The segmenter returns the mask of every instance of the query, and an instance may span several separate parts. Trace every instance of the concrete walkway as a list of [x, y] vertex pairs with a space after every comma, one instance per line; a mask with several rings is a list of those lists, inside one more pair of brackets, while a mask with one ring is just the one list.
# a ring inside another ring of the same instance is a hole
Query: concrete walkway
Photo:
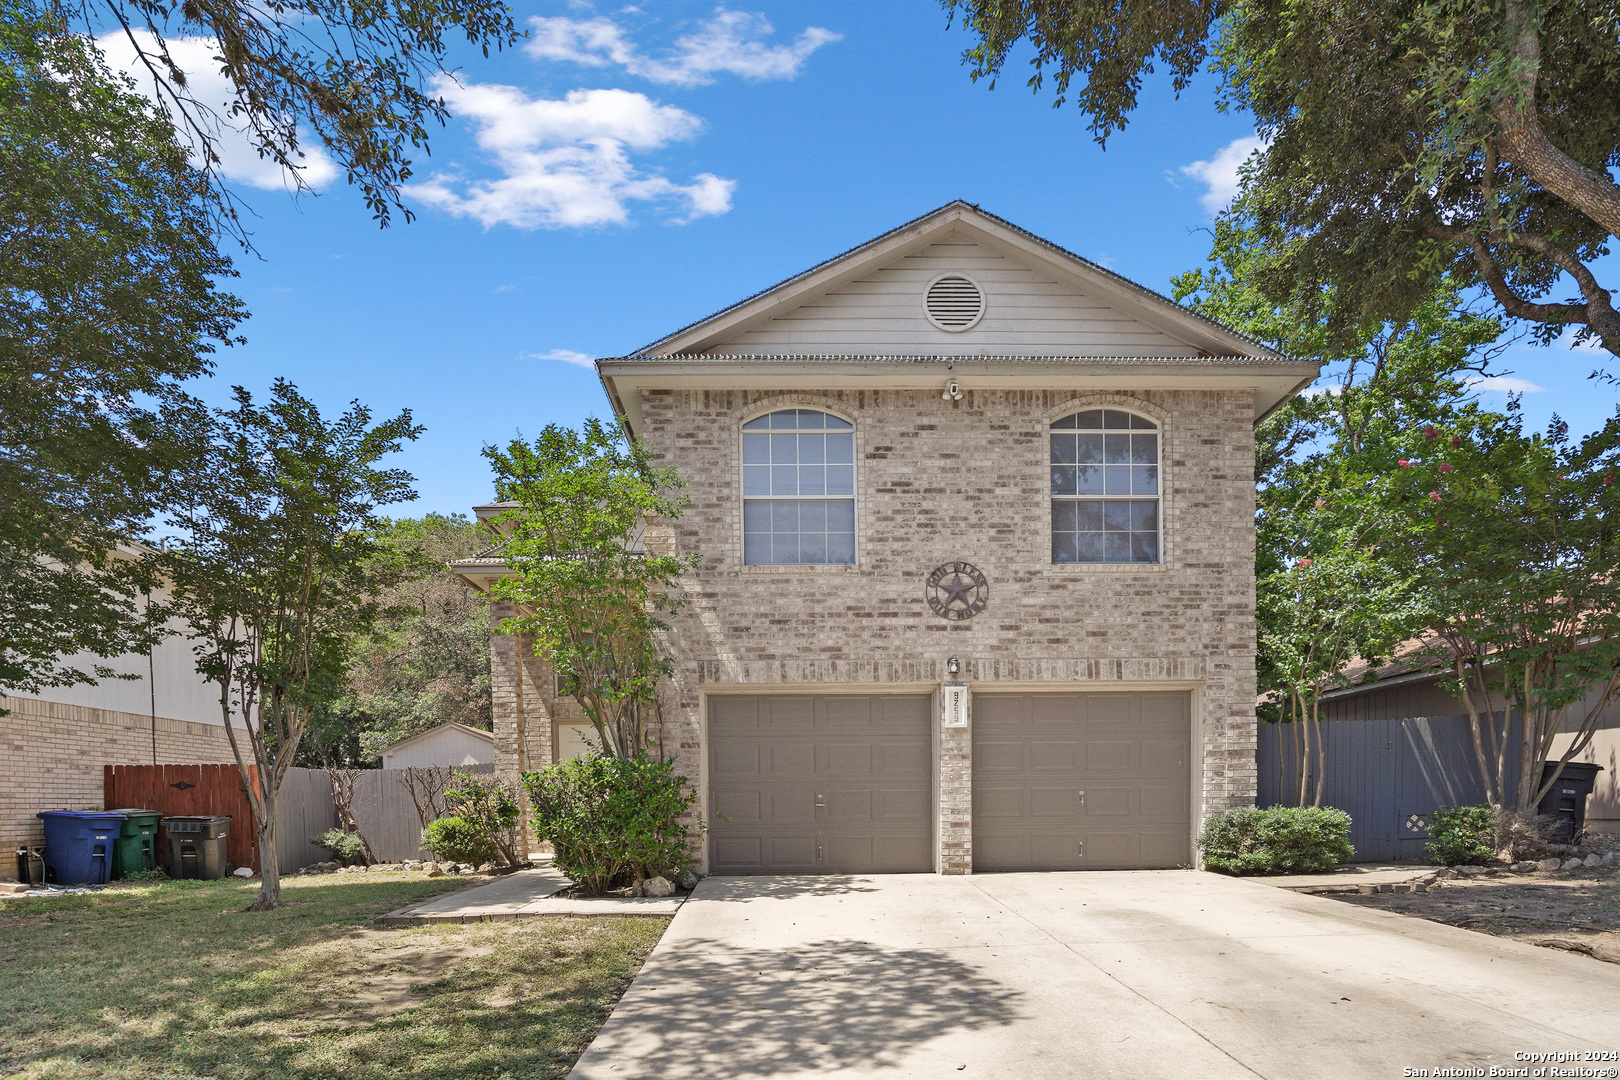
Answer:
[[710, 878], [698, 887], [572, 1074], [575, 1080], [774, 1077], [1196, 1078], [1394, 1078], [1416, 1068], [1515, 1066], [1514, 1052], [1620, 1049], [1620, 967], [1328, 899], [1196, 871], [939, 876]]
[[390, 912], [375, 921], [380, 925], [406, 925], [443, 922], [476, 922], [547, 916], [674, 915], [685, 898], [677, 895], [665, 898], [605, 898], [575, 899], [555, 897], [551, 895], [571, 884], [562, 874], [547, 865], [496, 877], [484, 884], [442, 895]]
[[1426, 864], [1350, 864], [1320, 873], [1255, 877], [1248, 879], [1254, 883], [1320, 895], [1347, 894], [1399, 891], [1409, 891], [1434, 879], [1436, 872], [1445, 868]]

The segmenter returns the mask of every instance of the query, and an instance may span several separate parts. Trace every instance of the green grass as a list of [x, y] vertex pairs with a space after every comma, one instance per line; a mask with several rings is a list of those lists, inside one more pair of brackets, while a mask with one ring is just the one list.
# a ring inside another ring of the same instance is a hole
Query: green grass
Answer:
[[669, 923], [667, 918], [536, 919], [376, 930], [370, 920], [389, 910], [466, 884], [412, 873], [293, 878], [283, 883], [288, 906], [270, 913], [246, 913], [259, 883], [234, 881], [137, 884], [73, 897], [0, 899], [0, 1076], [110, 1080], [206, 1077], [370, 1080], [564, 1077]]

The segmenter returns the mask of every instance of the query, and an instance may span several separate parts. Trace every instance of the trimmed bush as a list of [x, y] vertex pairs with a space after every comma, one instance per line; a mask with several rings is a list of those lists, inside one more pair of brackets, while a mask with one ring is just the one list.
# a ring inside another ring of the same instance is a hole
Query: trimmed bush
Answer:
[[333, 856], [334, 860], [346, 865], [356, 865], [365, 863], [365, 845], [358, 834], [346, 832], [339, 828], [334, 828], [319, 836], [310, 838], [310, 843], [325, 850]]
[[457, 816], [448, 816], [432, 821], [423, 832], [421, 845], [443, 861], [468, 863], [476, 865], [495, 861], [499, 853], [496, 844], [485, 828], [478, 823]]
[[1430, 827], [1431, 840], [1424, 848], [1430, 859], [1439, 865], [1485, 865], [1494, 861], [1497, 826], [1497, 814], [1488, 804], [1436, 810], [1431, 816]]
[[472, 775], [458, 772], [454, 774], [458, 785], [445, 791], [445, 797], [454, 814], [468, 829], [484, 838], [497, 853], [500, 861], [510, 865], [519, 863], [517, 827], [519, 819], [519, 804], [507, 788], [498, 781], [481, 779]]
[[587, 892], [598, 893], [657, 874], [676, 881], [691, 865], [691, 843], [707, 829], [700, 820], [695, 831], [683, 821], [698, 797], [687, 779], [674, 772], [674, 763], [641, 756], [630, 759], [588, 756], [556, 764], [523, 777], [534, 811], [536, 836], [552, 845], [556, 868]]
[[1256, 875], [1317, 872], [1348, 861], [1355, 853], [1348, 839], [1352, 818], [1341, 809], [1325, 807], [1293, 807], [1275, 806], [1264, 809], [1237, 809], [1209, 817], [1198, 843], [1208, 869], [1236, 875]]

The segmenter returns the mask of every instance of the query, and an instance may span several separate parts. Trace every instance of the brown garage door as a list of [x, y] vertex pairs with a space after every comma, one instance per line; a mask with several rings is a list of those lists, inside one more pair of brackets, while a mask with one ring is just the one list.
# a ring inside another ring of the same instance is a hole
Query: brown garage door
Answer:
[[973, 747], [973, 866], [975, 871], [1158, 868], [1190, 864], [1190, 696], [1183, 692], [1055, 694], [974, 694], [972, 701]]
[[709, 718], [712, 866], [715, 873], [924, 872], [932, 870], [929, 696], [831, 695], [826, 696], [720, 696], [710, 699]]

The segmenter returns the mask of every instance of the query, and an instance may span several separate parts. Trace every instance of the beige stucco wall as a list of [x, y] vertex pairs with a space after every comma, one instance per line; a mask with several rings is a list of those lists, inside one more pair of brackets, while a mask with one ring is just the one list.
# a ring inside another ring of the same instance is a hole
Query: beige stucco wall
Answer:
[[[983, 391], [966, 387], [963, 402], [942, 402], [937, 391], [722, 392], [643, 391], [645, 438], [661, 464], [674, 465], [688, 485], [689, 508], [668, 530], [649, 533], [649, 543], [701, 555], [701, 566], [684, 580], [690, 603], [674, 621], [675, 674], [665, 700], [665, 747], [706, 794], [705, 703], [714, 693], [841, 689], [935, 691], [946, 681], [946, 659], [956, 655], [970, 688], [1186, 688], [1193, 694], [1195, 819], [1254, 799], [1253, 397], [1250, 391], [1145, 391], [1138, 393]], [[740, 423], [763, 410], [791, 405], [824, 406], [853, 420], [857, 431], [857, 567], [753, 567], [741, 561]], [[1133, 407], [1159, 420], [1162, 429], [1163, 563], [1157, 566], [1055, 566], [1051, 565], [1046, 424], [1082, 405]], [[951, 873], [971, 870], [971, 727], [939, 731], [936, 756], [938, 869]], [[972, 621], [948, 623], [927, 608], [923, 580], [937, 565], [952, 560], [969, 560], [990, 580], [990, 605]], [[516, 658], [528, 645], [496, 639], [497, 753], [506, 769], [515, 760]], [[535, 719], [565, 704], [547, 699], [550, 672], [537, 660], [526, 666], [523, 685], [531, 703], [529, 767], [542, 750]]]
[[15, 848], [44, 842], [37, 811], [61, 809], [103, 809], [103, 765], [111, 764], [198, 764], [230, 762], [234, 760], [222, 726], [152, 715], [26, 698], [0, 697], [0, 708], [10, 712], [0, 718], [0, 879], [16, 879]]

